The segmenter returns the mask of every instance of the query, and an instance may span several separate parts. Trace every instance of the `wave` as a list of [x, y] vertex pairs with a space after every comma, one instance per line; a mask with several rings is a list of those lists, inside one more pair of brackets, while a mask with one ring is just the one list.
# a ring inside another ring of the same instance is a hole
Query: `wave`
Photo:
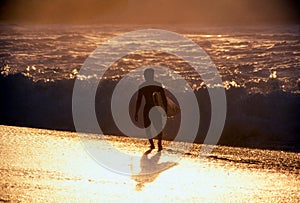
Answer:
[[[226, 90], [227, 104], [227, 116], [224, 129], [220, 140], [218, 144], [243, 147], [249, 147], [275, 149], [296, 151], [300, 152], [300, 96], [299, 92], [285, 92], [279, 89], [274, 90], [264, 94], [260, 93], [249, 93], [244, 87], [232, 87]], [[6, 125], [14, 125], [61, 130], [75, 131], [72, 116], [72, 93], [75, 79], [66, 79], [47, 82], [41, 80], [35, 82], [22, 74], [18, 74], [0, 75], [0, 94], [1, 98], [0, 105], [0, 123]], [[105, 134], [123, 135], [114, 123], [110, 109], [110, 102], [111, 95], [117, 82], [112, 80], [103, 80], [100, 85], [101, 90], [96, 96], [96, 110], [100, 126]], [[207, 89], [201, 88], [194, 92], [199, 101], [200, 116], [201, 120], [197, 137], [195, 142], [199, 143], [203, 142], [210, 123], [210, 102]], [[172, 140], [176, 134], [180, 123], [180, 116], [167, 121], [165, 132], [165, 139]], [[132, 101], [129, 111], [132, 113], [134, 106]]]

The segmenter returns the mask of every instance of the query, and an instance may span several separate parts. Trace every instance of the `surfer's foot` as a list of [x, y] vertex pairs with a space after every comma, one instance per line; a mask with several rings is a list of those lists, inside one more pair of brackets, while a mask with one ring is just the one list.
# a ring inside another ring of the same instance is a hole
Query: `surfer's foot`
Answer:
[[154, 145], [150, 145], [150, 148], [151, 150], [156, 148], [155, 147]]
[[158, 147], [158, 151], [162, 151], [163, 149], [163, 148], [160, 144]]

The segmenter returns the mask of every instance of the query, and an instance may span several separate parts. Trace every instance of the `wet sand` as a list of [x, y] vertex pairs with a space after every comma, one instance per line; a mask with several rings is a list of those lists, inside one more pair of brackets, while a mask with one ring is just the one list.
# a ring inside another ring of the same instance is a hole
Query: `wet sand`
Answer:
[[[185, 155], [183, 159], [175, 163], [170, 164], [157, 174], [139, 175], [142, 171], [146, 171], [149, 166], [160, 163], [160, 156], [155, 149], [145, 157], [141, 158], [140, 163], [133, 164], [133, 171], [136, 171], [136, 175], [128, 176], [117, 174], [106, 169], [97, 164], [84, 150], [76, 133], [28, 128], [5, 126], [0, 126], [0, 202], [123, 202], [267, 202], [300, 202], [300, 157], [299, 153], [266, 150], [224, 147], [219, 146], [205, 159], [199, 160], [198, 153], [201, 145], [193, 145], [191, 153]], [[114, 136], [107, 136], [108, 141], [120, 149], [135, 154], [143, 154], [148, 150], [148, 141]], [[167, 145], [166, 140], [163, 145]]]

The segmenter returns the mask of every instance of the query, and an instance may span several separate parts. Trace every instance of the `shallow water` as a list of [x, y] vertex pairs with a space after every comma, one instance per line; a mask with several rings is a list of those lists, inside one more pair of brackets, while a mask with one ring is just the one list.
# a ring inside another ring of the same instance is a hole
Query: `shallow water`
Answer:
[[[300, 189], [299, 166], [300, 160], [299, 153], [265, 150], [225, 147], [218, 146], [207, 158], [199, 160], [198, 155], [201, 145], [193, 145], [190, 153], [185, 155], [183, 159], [158, 173], [146, 176], [138, 176], [139, 172], [153, 166], [151, 161], [132, 163], [133, 175], [127, 176], [114, 173], [98, 165], [84, 150], [76, 133], [5, 126], [0, 126], [0, 200], [15, 202], [58, 202], [67, 201], [86, 202], [90, 201], [109, 202], [164, 202], [168, 201], [179, 202], [185, 201], [194, 202], [209, 202], [213, 201], [224, 202], [300, 202]], [[147, 149], [147, 141], [111, 136], [107, 140], [114, 146], [127, 153], [142, 155]], [[154, 150], [148, 156], [149, 160], [158, 153]], [[99, 149], [99, 153], [110, 153], [110, 150]], [[168, 151], [168, 142], [164, 141], [164, 145]], [[94, 143], [100, 142], [95, 138]]]

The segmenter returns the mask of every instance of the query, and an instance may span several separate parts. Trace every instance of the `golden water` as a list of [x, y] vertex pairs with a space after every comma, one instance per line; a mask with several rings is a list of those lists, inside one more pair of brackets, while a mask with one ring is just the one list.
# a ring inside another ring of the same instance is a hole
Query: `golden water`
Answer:
[[[194, 145], [192, 152], [176, 163], [171, 163], [157, 174], [137, 175], [154, 165], [160, 167], [163, 162], [155, 150], [145, 156], [137, 163], [132, 164], [135, 175], [127, 176], [114, 173], [98, 165], [84, 150], [76, 133], [5, 126], [0, 126], [0, 201], [23, 202], [130, 202], [265, 202], [300, 202], [299, 153], [225, 147], [218, 147], [209, 157], [199, 161], [197, 151], [200, 145]], [[131, 138], [111, 137], [109, 141], [120, 149], [136, 154], [143, 154], [147, 149], [147, 142], [143, 140], [136, 140]]]

